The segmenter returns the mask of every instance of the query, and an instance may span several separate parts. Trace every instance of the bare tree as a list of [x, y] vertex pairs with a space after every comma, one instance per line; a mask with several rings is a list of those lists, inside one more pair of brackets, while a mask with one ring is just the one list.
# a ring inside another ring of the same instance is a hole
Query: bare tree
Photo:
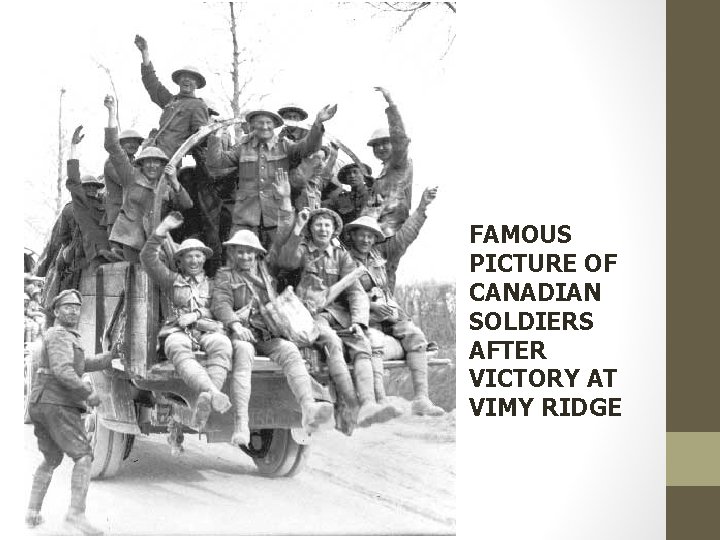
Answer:
[[64, 88], [61, 88], [59, 98], [58, 134], [58, 170], [57, 183], [56, 206], [56, 214], [59, 214], [62, 208], [62, 181], [63, 177], [62, 173], [63, 169], [63, 140], [62, 117], [63, 98], [66, 91]]
[[240, 116], [240, 108], [239, 101], [240, 95], [239, 70], [239, 58], [240, 54], [238, 45], [237, 34], [237, 29], [235, 11], [235, 2], [229, 2], [230, 12], [230, 27], [232, 38], [233, 49], [232, 60], [232, 74], [233, 90], [231, 104], [233, 114], [236, 118]]
[[[394, 28], [394, 32], [398, 33], [402, 31], [418, 13], [430, 7], [436, 13], [438, 9], [447, 10], [455, 14], [456, 12], [455, 2], [381, 2], [377, 3], [373, 2], [365, 2], [376, 10], [386, 12], [397, 12], [402, 14], [402, 18], [398, 25]], [[445, 57], [449, 51], [454, 41], [455, 36], [454, 30], [449, 29], [447, 46], [441, 58]]]
[[106, 74], [108, 76], [113, 92], [115, 98], [115, 102], [117, 106], [117, 115], [118, 131], [121, 131], [120, 110], [120, 103], [118, 95], [112, 75], [110, 69], [96, 59], [94, 57], [93, 60], [96, 64], [98, 68], [102, 69]]

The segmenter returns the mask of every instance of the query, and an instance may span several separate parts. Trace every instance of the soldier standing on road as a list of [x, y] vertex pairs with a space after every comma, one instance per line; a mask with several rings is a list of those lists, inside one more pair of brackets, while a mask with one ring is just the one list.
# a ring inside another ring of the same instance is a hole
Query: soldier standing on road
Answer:
[[[340, 413], [340, 428], [349, 435], [356, 424], [362, 427], [387, 421], [399, 415], [398, 411], [388, 404], [378, 405], [375, 399], [370, 344], [364, 332], [368, 324], [369, 310], [368, 299], [358, 282], [354, 281], [337, 300], [325, 307], [317, 306], [320, 312], [314, 317], [320, 332], [315, 344], [325, 349], [328, 369], [337, 390], [342, 399]], [[356, 266], [351, 257], [339, 243], [336, 237], [342, 229], [342, 219], [330, 209], [321, 208], [310, 212], [304, 210], [297, 215], [292, 233], [280, 252], [280, 267], [287, 269], [303, 269], [297, 290], [298, 297], [308, 303], [353, 271]], [[354, 365], [355, 387], [343, 355], [343, 346], [347, 347], [350, 358]], [[307, 223], [307, 233], [303, 234]]]
[[195, 96], [195, 91], [204, 87], [207, 83], [204, 77], [195, 67], [186, 66], [177, 70], [172, 73], [172, 79], [179, 87], [179, 93], [175, 96], [160, 82], [156, 75], [154, 67], [150, 59], [147, 41], [142, 36], [136, 35], [135, 44], [142, 54], [141, 74], [143, 83], [152, 101], [163, 109], [160, 119], [159, 128], [149, 138], [146, 144], [157, 146], [165, 153], [168, 158], [172, 158], [174, 154], [186, 139], [193, 134], [201, 127], [208, 123], [208, 108], [203, 100]]
[[227, 151], [222, 151], [220, 138], [214, 135], [208, 136], [207, 165], [211, 168], [238, 167], [238, 179], [233, 210], [231, 234], [241, 229], [254, 231], [266, 249], [271, 246], [277, 233], [279, 210], [285, 202], [272, 187], [278, 169], [289, 171], [291, 163], [299, 163], [301, 159], [319, 150], [323, 131], [323, 123], [333, 118], [337, 109], [336, 105], [328, 105], [319, 111], [308, 135], [299, 142], [295, 143], [275, 135], [274, 130], [283, 124], [282, 119], [274, 112], [263, 110], [254, 110], [246, 113], [246, 119], [252, 130], [251, 134], [244, 138], [234, 147]]
[[86, 499], [91, 476], [92, 451], [81, 415], [86, 409], [86, 405], [97, 406], [101, 401], [90, 382], [82, 380], [83, 373], [111, 368], [112, 353], [106, 353], [86, 359], [77, 328], [82, 300], [80, 293], [73, 289], [62, 291], [52, 302], [56, 322], [46, 333], [39, 367], [29, 400], [29, 413], [33, 423], [39, 449], [45, 458], [35, 472], [26, 518], [27, 527], [34, 527], [42, 523], [41, 508], [54, 471], [60, 464], [65, 453], [75, 461], [71, 479], [71, 503], [65, 522], [75, 533], [94, 535], [102, 534], [101, 530], [90, 524], [85, 515]]
[[405, 353], [406, 362], [410, 371], [414, 392], [412, 404], [412, 413], [418, 415], [444, 415], [444, 410], [432, 404], [428, 396], [427, 349], [428, 342], [422, 330], [416, 326], [400, 306], [389, 289], [386, 268], [391, 262], [397, 262], [417, 236], [426, 219], [426, 208], [435, 199], [437, 188], [424, 190], [419, 207], [405, 222], [395, 235], [386, 241], [383, 232], [375, 219], [364, 215], [346, 226], [346, 231], [349, 235], [350, 253], [357, 263], [364, 266], [368, 273], [360, 278], [360, 283], [367, 292], [370, 302], [370, 329], [368, 333], [372, 345], [375, 394], [379, 403], [385, 402], [383, 367], [384, 355], [382, 334], [389, 334], [399, 340]]

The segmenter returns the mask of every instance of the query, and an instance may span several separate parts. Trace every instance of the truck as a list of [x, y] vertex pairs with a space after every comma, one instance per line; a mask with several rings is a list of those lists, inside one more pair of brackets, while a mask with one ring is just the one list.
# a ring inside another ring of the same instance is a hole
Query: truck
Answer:
[[[221, 415], [213, 412], [204, 426], [195, 425], [191, 406], [198, 396], [180, 378], [158, 344], [157, 336], [165, 313], [169, 312], [169, 300], [137, 263], [119, 262], [99, 265], [94, 271], [83, 271], [79, 287], [84, 299], [78, 329], [87, 355], [113, 350], [123, 352], [113, 359], [111, 369], [85, 374], [101, 397], [101, 403], [85, 415], [85, 424], [94, 453], [92, 478], [108, 478], [117, 474], [130, 454], [137, 438], [153, 434], [173, 432], [182, 439], [183, 434], [194, 433], [205, 437], [208, 443], [229, 442], [233, 429], [233, 410]], [[249, 406], [250, 443], [239, 448], [252, 458], [260, 474], [269, 477], [293, 476], [301, 472], [308, 459], [312, 437], [301, 428], [301, 411], [279, 366], [266, 357], [258, 356], [253, 363], [251, 396]], [[314, 399], [336, 403], [336, 394], [320, 350], [304, 346], [301, 351], [312, 379]], [[402, 347], [393, 337], [385, 336], [385, 369], [405, 367]], [[42, 342], [34, 343], [26, 362], [26, 392], [27, 396], [41, 355]], [[210, 131], [216, 127], [206, 128], [186, 141], [173, 158], [173, 163]], [[428, 365], [447, 365], [451, 360], [431, 358]], [[206, 363], [205, 353], [196, 351], [196, 358], [201, 365]], [[230, 376], [223, 391], [229, 392]], [[154, 215], [160, 216], [159, 206]]]

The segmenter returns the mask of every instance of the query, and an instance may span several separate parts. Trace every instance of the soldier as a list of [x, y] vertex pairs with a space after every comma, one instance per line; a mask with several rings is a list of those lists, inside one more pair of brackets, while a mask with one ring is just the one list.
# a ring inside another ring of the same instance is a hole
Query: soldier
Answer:
[[[134, 165], [120, 145], [117, 136], [116, 106], [114, 98], [108, 95], [103, 103], [108, 110], [108, 126], [105, 131], [105, 148], [108, 152], [123, 189], [123, 204], [110, 236], [110, 241], [116, 242], [122, 245], [124, 259], [133, 263], [139, 261], [138, 254], [151, 230], [150, 218], [154, 208], [157, 183], [163, 171], [162, 167], [168, 164], [168, 158], [161, 149], [153, 147], [146, 147], [136, 157]], [[171, 188], [165, 194], [171, 205], [175, 208], [183, 209], [192, 207], [192, 202], [186, 191], [178, 182], [174, 167], [166, 167], [165, 171]]]
[[292, 142], [297, 142], [304, 138], [308, 134], [308, 130], [296, 124], [299, 122], [305, 121], [309, 116], [307, 112], [298, 105], [294, 103], [289, 103], [278, 109], [277, 113], [285, 123], [282, 129], [278, 135], [279, 138], [285, 138]]
[[[387, 90], [381, 87], [375, 87], [384, 97], [388, 105], [385, 111], [388, 119], [389, 128], [380, 128], [373, 133], [367, 143], [372, 149], [374, 156], [382, 162], [384, 168], [374, 182], [373, 191], [382, 199], [382, 209], [379, 214], [378, 221], [386, 237], [392, 236], [408, 217], [412, 202], [413, 167], [412, 162], [408, 155], [408, 147], [410, 140], [406, 135], [403, 122], [397, 107], [394, 103], [390, 94]], [[394, 291], [397, 266], [393, 263], [388, 265], [387, 270], [389, 291]]]
[[[221, 325], [212, 319], [210, 304], [213, 288], [213, 281], [205, 276], [204, 265], [206, 258], [213, 254], [200, 240], [188, 239], [182, 242], [173, 255], [180, 272], [171, 271], [160, 259], [160, 249], [170, 230], [182, 225], [182, 216], [175, 212], [167, 215], [146, 242], [140, 254], [141, 261], [147, 273], [172, 300], [172, 313], [166, 320], [158, 335], [159, 340], [164, 338], [164, 351], [183, 381], [198, 394], [194, 409], [195, 422], [201, 427], [205, 425], [212, 410], [223, 413], [231, 408], [229, 397], [221, 391], [231, 366], [232, 347], [229, 339], [223, 334]], [[193, 352], [193, 342], [207, 353], [206, 370], [198, 363]]]
[[177, 70], [172, 73], [172, 79], [179, 87], [179, 93], [174, 96], [158, 79], [155, 73], [154, 67], [150, 59], [147, 41], [143, 37], [136, 35], [135, 44], [142, 54], [141, 74], [143, 83], [152, 101], [163, 109], [158, 128], [146, 144], [159, 147], [168, 158], [172, 158], [174, 154], [186, 139], [200, 128], [208, 123], [208, 110], [204, 101], [195, 96], [195, 91], [204, 87], [207, 83], [204, 77], [195, 67], [186, 66]]
[[385, 402], [382, 333], [386, 333], [400, 340], [411, 375], [414, 391], [414, 398], [412, 402], [412, 413], [419, 415], [442, 415], [444, 410], [432, 404], [428, 396], [427, 359], [427, 341], [423, 332], [416, 326], [394, 298], [388, 286], [386, 266], [400, 258], [415, 239], [426, 218], [426, 208], [435, 199], [437, 188], [424, 190], [419, 207], [405, 222], [395, 235], [386, 241], [380, 226], [374, 218], [364, 215], [346, 226], [351, 248], [350, 253], [356, 262], [367, 269], [367, 275], [360, 277], [360, 282], [367, 293], [370, 301], [370, 339], [372, 346], [375, 395], [379, 403]]
[[[123, 198], [122, 184], [121, 184], [116, 171], [109, 156], [104, 163], [105, 191], [105, 213], [104, 220], [101, 224], [106, 226], [108, 235], [110, 235], [113, 226], [121, 209]], [[144, 139], [138, 132], [132, 129], [121, 131], [118, 138], [120, 145], [127, 155], [131, 163], [134, 162], [135, 155], [140, 147]], [[111, 246], [115, 252], [122, 254], [122, 248], [119, 246]]]
[[362, 164], [362, 169], [355, 163], [351, 163], [344, 166], [338, 171], [337, 178], [342, 184], [350, 186], [350, 191], [336, 189], [325, 195], [322, 205], [338, 213], [342, 218], [344, 223], [348, 223], [358, 218], [361, 214], [371, 204], [372, 196], [371, 190], [373, 183], [372, 172], [369, 166]]
[[81, 231], [85, 260], [81, 267], [89, 266], [92, 271], [102, 262], [122, 260], [122, 257], [109, 251], [110, 247], [106, 227], [101, 224], [105, 221], [106, 210], [104, 201], [100, 193], [104, 186], [103, 182], [90, 175], [80, 176], [79, 160], [77, 159], [78, 147], [84, 136], [81, 132], [83, 126], [78, 126], [75, 130], [71, 139], [70, 156], [67, 162], [67, 174], [66, 187], [71, 194], [75, 219]]
[[[356, 424], [361, 427], [390, 420], [398, 415], [398, 411], [388, 404], [378, 405], [375, 399], [370, 345], [364, 333], [367, 328], [369, 311], [368, 300], [358, 282], [354, 281], [337, 300], [326, 306], [315, 306], [319, 312], [314, 316], [320, 331], [316, 344], [324, 348], [329, 372], [342, 400], [340, 413], [341, 427], [349, 435]], [[297, 290], [298, 297], [311, 306], [318, 291], [324, 291], [351, 272], [356, 266], [349, 254], [340, 246], [336, 238], [342, 229], [342, 219], [330, 209], [321, 208], [310, 212], [304, 210], [297, 215], [292, 233], [280, 252], [280, 267], [288, 269], [302, 268], [302, 272]], [[343, 354], [344, 344], [354, 365], [355, 387], [349, 372]]]
[[44, 457], [34, 476], [30, 499], [25, 520], [28, 527], [35, 527], [43, 522], [40, 511], [54, 471], [60, 464], [65, 453], [75, 461], [71, 482], [71, 504], [64, 523], [76, 534], [99, 535], [102, 531], [89, 523], [85, 515], [86, 499], [91, 475], [92, 451], [81, 415], [86, 410], [86, 406], [96, 406], [101, 402], [91, 383], [82, 379], [83, 373], [111, 367], [112, 353], [105, 353], [86, 359], [77, 328], [82, 300], [80, 293], [73, 289], [62, 291], [53, 301], [52, 306], [56, 320], [54, 326], [46, 331], [39, 368], [29, 399], [29, 414], [33, 422], [39, 449]]
[[274, 130], [284, 123], [276, 113], [264, 110], [254, 110], [245, 114], [253, 132], [228, 151], [222, 151], [220, 138], [211, 134], [208, 139], [207, 164], [209, 168], [238, 167], [239, 176], [234, 202], [231, 234], [242, 229], [252, 230], [259, 237], [262, 244], [269, 247], [273, 242], [277, 231], [278, 221], [278, 210], [284, 204], [284, 200], [276, 198], [272, 185], [278, 168], [288, 172], [291, 162], [296, 162], [320, 149], [324, 121], [331, 120], [338, 107], [328, 105], [319, 111], [308, 136], [296, 143], [276, 137]]

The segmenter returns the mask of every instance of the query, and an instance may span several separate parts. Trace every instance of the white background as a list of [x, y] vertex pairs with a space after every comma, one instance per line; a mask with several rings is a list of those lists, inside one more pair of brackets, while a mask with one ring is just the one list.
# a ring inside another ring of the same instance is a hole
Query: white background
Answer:
[[[457, 199], [462, 206], [454, 231], [463, 241], [457, 246], [458, 290], [458, 533], [461, 537], [575, 539], [663, 538], [665, 519], [664, 386], [665, 68], [664, 3], [651, 1], [555, 2], [511, 1], [464, 5], [459, 30], [462, 106], [441, 116], [446, 134], [452, 118], [470, 128], [457, 150], [466, 172], [457, 182], [468, 195]], [[495, 392], [473, 388], [467, 369], [472, 367], [581, 368], [618, 368], [613, 389], [536, 390], [504, 389]], [[618, 264], [607, 274], [469, 274], [469, 252], [550, 252], [595, 253], [618, 253]], [[622, 397], [622, 417], [545, 418], [536, 413], [527, 418], [473, 417], [468, 397], [593, 397]], [[467, 298], [470, 284], [477, 281], [602, 281], [601, 303], [528, 304], [472, 302]], [[468, 316], [471, 311], [517, 311], [521, 310], [592, 311], [595, 326], [590, 332], [470, 332]], [[572, 243], [562, 245], [469, 245], [469, 224], [571, 225]], [[505, 339], [545, 340], [547, 360], [468, 361], [472, 340]]]

